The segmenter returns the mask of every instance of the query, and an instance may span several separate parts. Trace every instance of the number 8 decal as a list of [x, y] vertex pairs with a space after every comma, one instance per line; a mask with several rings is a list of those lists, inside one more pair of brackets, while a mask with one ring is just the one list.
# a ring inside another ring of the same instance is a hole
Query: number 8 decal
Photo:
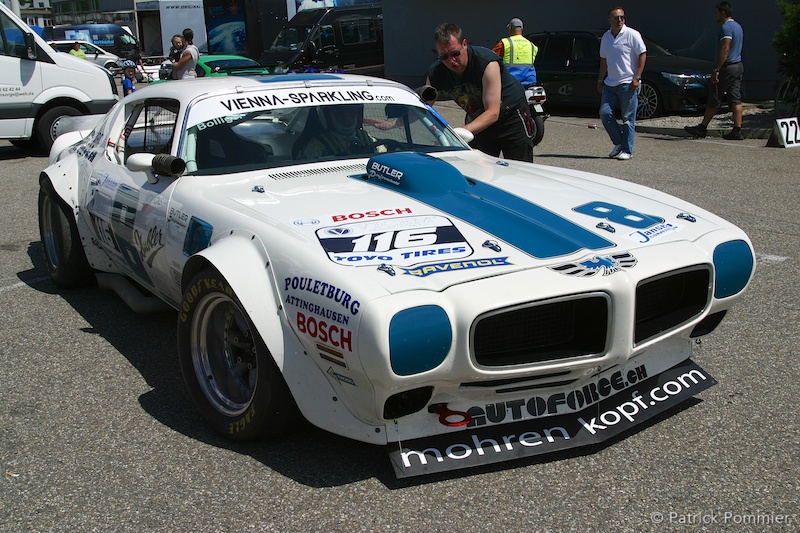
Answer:
[[592, 202], [573, 208], [573, 211], [598, 218], [605, 219], [611, 222], [627, 226], [638, 229], [643, 229], [664, 222], [663, 218], [653, 216], [633, 211], [617, 205], [597, 201]]

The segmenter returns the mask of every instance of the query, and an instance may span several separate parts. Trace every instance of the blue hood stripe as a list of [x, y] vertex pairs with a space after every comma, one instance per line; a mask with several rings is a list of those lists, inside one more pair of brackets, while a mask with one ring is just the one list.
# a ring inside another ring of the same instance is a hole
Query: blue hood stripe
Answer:
[[612, 242], [540, 206], [491, 185], [466, 179], [455, 167], [434, 157], [416, 153], [397, 153], [373, 157], [368, 164], [368, 183], [405, 195], [479, 228], [535, 258], [545, 259], [568, 255], [583, 249], [596, 250], [616, 246]]

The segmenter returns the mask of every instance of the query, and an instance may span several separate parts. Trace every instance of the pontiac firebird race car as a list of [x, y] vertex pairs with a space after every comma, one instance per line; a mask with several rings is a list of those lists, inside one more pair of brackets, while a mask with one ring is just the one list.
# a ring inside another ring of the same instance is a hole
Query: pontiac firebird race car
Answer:
[[[344, 75], [313, 74], [192, 80], [151, 86], [124, 99], [89, 131], [69, 132], [56, 140], [49, 166], [40, 174], [39, 223], [47, 267], [56, 285], [73, 288], [95, 282], [114, 287], [134, 307], [147, 311], [155, 296], [176, 310], [180, 364], [192, 401], [211, 427], [234, 440], [246, 440], [280, 434], [304, 418], [331, 433], [386, 446], [398, 477], [500, 461], [603, 441], [679, 403], [716, 382], [691, 360], [693, 340], [713, 331], [750, 282], [755, 266], [753, 247], [743, 231], [697, 206], [639, 185], [588, 173], [498, 159], [468, 148], [468, 131], [450, 127], [410, 89], [386, 80]], [[333, 148], [344, 138], [346, 156]]]

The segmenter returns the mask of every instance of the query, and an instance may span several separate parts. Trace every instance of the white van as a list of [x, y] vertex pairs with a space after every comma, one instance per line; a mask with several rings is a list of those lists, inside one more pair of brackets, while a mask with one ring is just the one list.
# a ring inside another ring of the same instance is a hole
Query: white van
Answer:
[[0, 138], [9, 139], [15, 146], [28, 146], [37, 145], [48, 152], [55, 138], [56, 127], [61, 117], [105, 113], [119, 100], [118, 89], [111, 73], [87, 60], [78, 58], [66, 53], [58, 53], [4, 5], [0, 3], [0, 107]]

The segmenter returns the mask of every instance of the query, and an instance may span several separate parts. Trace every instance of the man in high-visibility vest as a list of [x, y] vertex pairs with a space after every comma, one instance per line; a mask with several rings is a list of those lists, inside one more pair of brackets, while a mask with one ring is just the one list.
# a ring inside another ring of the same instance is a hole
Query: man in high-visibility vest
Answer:
[[538, 47], [522, 35], [523, 29], [523, 22], [518, 18], [513, 18], [508, 25], [509, 37], [501, 39], [493, 48], [494, 53], [501, 57], [509, 72], [522, 83], [524, 88], [536, 84], [537, 79], [534, 63], [538, 51]]

